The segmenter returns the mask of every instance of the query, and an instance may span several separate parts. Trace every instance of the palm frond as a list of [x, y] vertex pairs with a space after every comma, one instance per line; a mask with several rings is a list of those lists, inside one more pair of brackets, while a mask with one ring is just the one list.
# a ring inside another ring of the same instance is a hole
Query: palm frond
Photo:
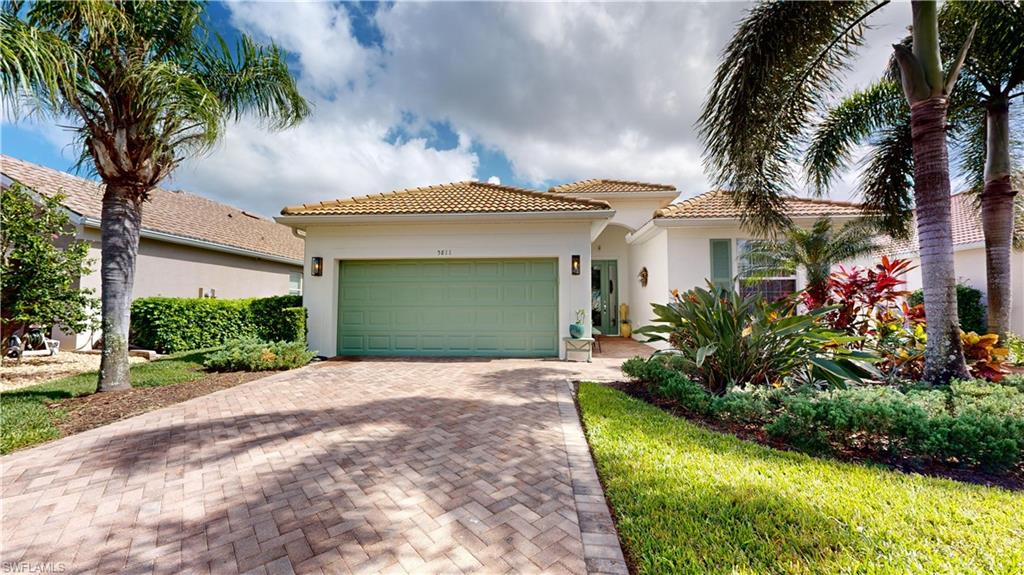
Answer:
[[784, 197], [793, 191], [792, 176], [797, 147], [811, 116], [820, 105], [822, 96], [837, 88], [838, 74], [846, 68], [854, 52], [863, 43], [864, 18], [886, 2], [855, 1], [822, 3], [774, 2], [759, 4], [748, 13], [727, 46], [697, 124], [705, 149], [705, 165], [716, 184], [735, 191], [733, 196], [744, 212], [743, 225], [759, 230], [785, 227], [790, 222], [784, 211]]
[[863, 198], [865, 208], [880, 228], [893, 237], [903, 239], [909, 237], [911, 220], [913, 213], [913, 151], [909, 118], [880, 131], [873, 141], [858, 183], [858, 189]]
[[849, 165], [854, 148], [864, 142], [875, 132], [906, 119], [909, 115], [909, 109], [899, 83], [882, 80], [862, 90], [856, 91], [830, 110], [813, 134], [804, 159], [804, 166], [811, 188], [819, 195], [825, 194], [836, 176], [843, 168]]
[[243, 115], [251, 112], [258, 117], [267, 120], [270, 126], [279, 129], [293, 125], [310, 115], [310, 107], [298, 91], [281, 51], [276, 45], [261, 46], [246, 35], [241, 36], [233, 52], [219, 33], [213, 42], [197, 55], [198, 71], [206, 85], [217, 94], [227, 113], [233, 115], [236, 120]]
[[0, 14], [0, 90], [7, 108], [15, 114], [26, 108], [37, 111], [44, 115], [56, 116], [62, 104], [63, 95], [75, 90], [82, 60], [81, 54], [61, 37], [49, 31], [29, 25], [18, 16], [20, 6], [16, 3], [4, 4]]

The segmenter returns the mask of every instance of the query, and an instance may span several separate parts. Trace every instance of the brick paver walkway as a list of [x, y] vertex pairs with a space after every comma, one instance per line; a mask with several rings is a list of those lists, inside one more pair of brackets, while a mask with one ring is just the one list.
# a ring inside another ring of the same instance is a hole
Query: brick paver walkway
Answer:
[[592, 364], [515, 360], [329, 362], [273, 376], [4, 457], [2, 464], [2, 559], [5, 570], [46, 569], [68, 572], [251, 573], [372, 572], [460, 573], [543, 572], [560, 573], [625, 572], [620, 550], [572, 403], [567, 378], [617, 378], [620, 360], [598, 359]]

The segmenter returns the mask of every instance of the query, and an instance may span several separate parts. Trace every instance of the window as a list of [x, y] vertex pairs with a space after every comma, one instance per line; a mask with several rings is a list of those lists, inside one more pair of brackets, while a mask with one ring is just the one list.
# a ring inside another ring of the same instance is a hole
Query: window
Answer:
[[289, 295], [302, 295], [302, 290], [303, 272], [289, 272]]
[[737, 250], [739, 254], [739, 283], [740, 293], [744, 296], [754, 293], [760, 293], [766, 300], [775, 300], [780, 299], [796, 292], [796, 270], [791, 267], [775, 270], [763, 275], [759, 274], [757, 278], [748, 277], [752, 274], [754, 267], [750, 257], [751, 252], [765, 243], [763, 241], [755, 240], [737, 240]]
[[718, 288], [733, 289], [732, 254], [731, 246], [732, 240], [728, 239], [710, 239], [710, 260], [711, 264], [710, 275], [711, 282]]

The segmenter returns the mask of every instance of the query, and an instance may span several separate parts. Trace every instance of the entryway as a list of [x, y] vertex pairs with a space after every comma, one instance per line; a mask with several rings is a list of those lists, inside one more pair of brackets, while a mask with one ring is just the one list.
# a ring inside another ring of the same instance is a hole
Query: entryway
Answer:
[[592, 312], [592, 326], [605, 335], [618, 335], [619, 331], [618, 287], [617, 260], [593, 260], [591, 280], [592, 286]]

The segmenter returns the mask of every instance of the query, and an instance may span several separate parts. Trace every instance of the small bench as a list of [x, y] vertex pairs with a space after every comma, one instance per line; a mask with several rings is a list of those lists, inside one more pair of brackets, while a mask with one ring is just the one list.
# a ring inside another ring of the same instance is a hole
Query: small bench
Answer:
[[565, 347], [565, 356], [563, 361], [569, 361], [569, 353], [586, 353], [587, 363], [592, 362], [592, 354], [595, 342], [595, 338], [582, 338], [562, 337]]

